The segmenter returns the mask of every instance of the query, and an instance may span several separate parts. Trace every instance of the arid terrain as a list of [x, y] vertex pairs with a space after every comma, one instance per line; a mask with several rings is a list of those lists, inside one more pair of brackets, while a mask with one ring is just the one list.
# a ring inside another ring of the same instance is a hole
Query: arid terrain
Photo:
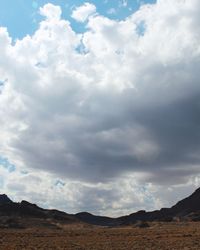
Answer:
[[189, 249], [193, 249], [200, 250], [200, 222], [188, 222], [174, 223], [152, 222], [148, 228], [139, 228], [134, 226], [115, 228], [110, 228], [91, 226], [76, 225], [58, 229], [51, 229], [49, 230], [44, 228], [36, 229], [32, 228], [26, 229], [0, 229], [0, 249], [5, 250], [21, 250], [25, 249], [38, 250], [52, 250], [71, 249], [75, 250], [96, 249], [118, 250], [123, 249], [137, 249], [142, 250], [153, 249], [157, 250], [162, 249], [167, 249], [171, 250], [176, 249], [184, 250]]
[[127, 250], [131, 249], [146, 250], [175, 250], [200, 249], [200, 187], [193, 193], [170, 208], [163, 208], [159, 210], [148, 212], [141, 210], [126, 216], [115, 218], [94, 215], [86, 212], [82, 212], [77, 214], [70, 214], [54, 209], [44, 209], [26, 201], [22, 201], [18, 203], [14, 202], [5, 194], [0, 195], [0, 250], [66, 250], [70, 249], [77, 250], [118, 250], [122, 249]]

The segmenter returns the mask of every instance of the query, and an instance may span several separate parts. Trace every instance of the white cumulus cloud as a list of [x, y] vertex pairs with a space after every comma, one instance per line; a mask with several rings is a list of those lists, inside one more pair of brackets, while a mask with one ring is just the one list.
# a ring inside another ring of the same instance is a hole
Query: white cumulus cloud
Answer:
[[72, 19], [73, 17], [76, 21], [80, 22], [84, 22], [92, 15], [96, 12], [96, 6], [93, 4], [87, 2], [85, 3], [84, 4], [80, 6], [75, 8], [72, 13]]
[[40, 14], [52, 20], [53, 19], [60, 19], [62, 11], [61, 13], [61, 9], [60, 6], [56, 6], [52, 4], [48, 3], [49, 4], [44, 5], [44, 7], [41, 7], [40, 10]]

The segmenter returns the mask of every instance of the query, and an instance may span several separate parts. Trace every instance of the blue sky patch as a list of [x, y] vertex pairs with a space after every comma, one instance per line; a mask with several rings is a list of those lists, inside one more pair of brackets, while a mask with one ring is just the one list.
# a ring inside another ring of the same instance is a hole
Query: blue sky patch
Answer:
[[145, 21], [141, 21], [138, 25], [136, 30], [138, 34], [138, 35], [143, 36], [145, 34], [146, 30], [146, 25]]
[[7, 169], [10, 173], [15, 171], [16, 169], [15, 165], [11, 163], [10, 163], [8, 159], [1, 156], [0, 157], [0, 167], [3, 167]]
[[65, 183], [64, 182], [60, 180], [56, 180], [55, 185], [56, 186], [65, 186]]

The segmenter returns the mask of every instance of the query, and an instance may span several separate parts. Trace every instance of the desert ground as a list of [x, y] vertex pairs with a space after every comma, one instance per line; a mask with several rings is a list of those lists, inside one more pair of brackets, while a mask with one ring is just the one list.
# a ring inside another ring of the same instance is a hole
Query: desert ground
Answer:
[[146, 228], [140, 228], [132, 226], [117, 228], [110, 228], [72, 225], [66, 226], [59, 229], [50, 229], [42, 228], [38, 229], [34, 228], [24, 229], [0, 229], [0, 249], [5, 250], [50, 250], [66, 250], [70, 249], [77, 250], [105, 250], [103, 249], [112, 250], [118, 250], [122, 249], [126, 250], [130, 249], [149, 250], [170, 249], [168, 250], [178, 249], [182, 250], [193, 249], [200, 250], [200, 222], [160, 223], [149, 223], [150, 227]]

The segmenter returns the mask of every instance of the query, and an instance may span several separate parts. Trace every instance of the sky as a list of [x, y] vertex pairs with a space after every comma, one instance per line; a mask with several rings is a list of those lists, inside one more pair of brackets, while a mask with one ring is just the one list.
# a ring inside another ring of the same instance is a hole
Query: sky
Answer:
[[157, 1], [153, 0], [148, 0], [144, 1], [138, 0], [105, 0], [99, 1], [95, 0], [86, 2], [83, 0], [37, 0], [33, 1], [29, 0], [9, 0], [5, 1], [2, 1], [0, 11], [0, 26], [6, 26], [9, 32], [13, 39], [21, 39], [28, 34], [31, 35], [37, 30], [39, 23], [42, 19], [39, 13], [39, 8], [49, 3], [60, 6], [62, 9], [62, 18], [68, 20], [73, 28], [77, 32], [83, 32], [85, 29], [85, 25], [82, 25], [71, 17], [73, 10], [85, 3], [93, 4], [96, 8], [98, 13], [100, 14], [116, 20], [122, 20], [135, 11], [144, 3], [153, 3]]
[[160, 0], [154, 1], [124, 0], [85, 1], [80, 0], [52, 1], [7, 0], [0, 3], [0, 176], [0, 191], [16, 201], [24, 199], [46, 208], [55, 208], [71, 213], [86, 211], [100, 215], [118, 216], [131, 213], [141, 209], [152, 210], [170, 206], [191, 193], [200, 185], [200, 70], [200, 15], [200, 0]]

